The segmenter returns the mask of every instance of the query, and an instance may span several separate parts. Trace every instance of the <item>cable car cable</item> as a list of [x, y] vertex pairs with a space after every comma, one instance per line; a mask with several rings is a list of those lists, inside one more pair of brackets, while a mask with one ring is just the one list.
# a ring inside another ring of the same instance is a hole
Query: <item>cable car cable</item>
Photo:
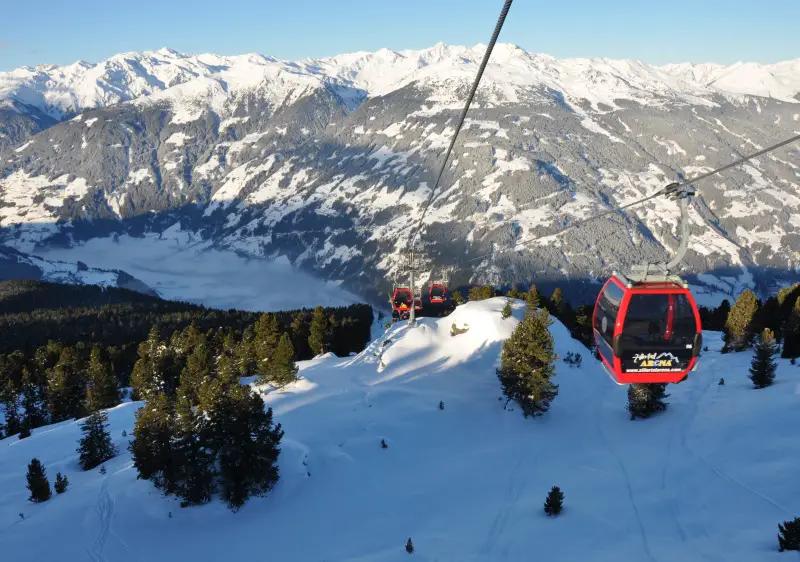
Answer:
[[436, 191], [443, 175], [448, 161], [466, 117], [469, 108], [472, 102], [500, 32], [510, 8], [513, 0], [505, 0], [505, 2], [486, 50], [482, 61], [456, 128], [447, 151], [439, 173], [421, 215], [415, 230], [411, 238], [411, 243], [412, 249], [417, 236], [421, 229], [423, 221], [428, 209], [434, 200]]

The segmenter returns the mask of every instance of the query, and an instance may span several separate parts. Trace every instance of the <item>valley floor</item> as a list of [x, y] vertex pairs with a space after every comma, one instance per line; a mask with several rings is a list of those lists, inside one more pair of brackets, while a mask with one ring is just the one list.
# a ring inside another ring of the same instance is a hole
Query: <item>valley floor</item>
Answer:
[[[514, 317], [502, 320], [502, 297], [460, 306], [449, 318], [422, 320], [417, 328], [397, 323], [355, 358], [324, 356], [300, 364], [302, 380], [286, 390], [265, 396], [286, 432], [280, 461], [281, 481], [267, 498], [251, 500], [239, 513], [232, 513], [220, 502], [182, 510], [175, 500], [160, 497], [149, 482], [137, 480], [127, 452], [107, 463], [107, 475], [79, 470], [76, 452], [79, 422], [68, 422], [35, 430], [32, 438], [0, 440], [0, 551], [3, 559], [17, 562], [54, 560], [131, 561], [375, 561], [410, 560], [403, 547], [410, 536], [416, 548], [413, 559], [445, 561], [587, 560], [604, 561], [748, 561], [797, 559], [796, 553], [777, 553], [777, 524], [800, 514], [800, 438], [800, 368], [781, 361], [774, 387], [754, 391], [746, 375], [751, 353], [721, 355], [718, 334], [705, 335], [711, 350], [703, 354], [699, 368], [685, 383], [669, 386], [669, 411], [648, 420], [630, 421], [625, 410], [627, 388], [613, 384], [587, 351], [557, 320], [551, 328], [559, 355], [580, 351], [584, 365], [577, 369], [558, 361], [559, 395], [543, 419], [524, 419], [518, 411], [504, 411], [495, 371], [503, 342], [524, 312], [524, 304], [515, 300]], [[25, 466], [35, 455], [45, 464], [52, 483], [57, 471], [67, 474], [72, 484], [66, 493], [38, 506], [26, 501]], [[132, 431], [137, 403], [125, 403], [109, 411], [112, 435], [123, 451]], [[556, 484], [565, 492], [565, 509], [559, 517], [547, 518], [541, 510], [546, 494]], [[465, 335], [449, 336], [452, 322], [471, 327]]]
[[227, 309], [234, 308], [252, 311], [271, 311], [297, 309], [318, 306], [344, 306], [364, 300], [332, 284], [296, 270], [286, 259], [269, 260], [243, 257], [232, 251], [222, 251], [208, 248], [208, 243], [195, 240], [186, 232], [169, 229], [163, 235], [149, 234], [141, 238], [121, 236], [115, 242], [111, 237], [95, 238], [70, 248], [51, 247], [34, 252], [47, 259], [73, 262], [80, 260], [91, 266], [106, 269], [120, 269], [143, 281], [166, 299], [181, 300], [216, 308]]

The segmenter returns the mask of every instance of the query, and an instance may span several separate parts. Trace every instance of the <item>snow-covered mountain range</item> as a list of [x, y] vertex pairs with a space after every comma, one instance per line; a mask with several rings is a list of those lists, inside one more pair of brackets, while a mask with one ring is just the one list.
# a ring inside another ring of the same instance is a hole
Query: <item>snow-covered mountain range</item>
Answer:
[[[405, 252], [413, 225], [420, 215], [485, 47], [438, 46], [418, 51], [360, 53], [292, 62], [256, 54], [236, 56], [186, 55], [170, 50], [121, 54], [97, 64], [28, 67], [0, 74], [0, 232], [3, 242], [30, 253], [55, 245], [70, 246], [115, 233], [180, 232], [188, 244], [201, 242], [254, 257], [286, 256], [291, 263], [362, 294], [382, 294], [393, 277], [405, 278]], [[506, 282], [599, 276], [641, 260], [662, 260], [676, 247], [677, 205], [661, 199], [559, 238], [548, 238], [511, 252], [461, 265], [461, 261], [516, 245], [570, 221], [635, 200], [680, 177], [688, 177], [800, 132], [800, 59], [769, 65], [742, 63], [729, 66], [678, 64], [656, 67], [632, 60], [558, 59], [500, 43], [494, 53], [434, 203], [424, 220], [422, 282], [435, 276], [457, 284], [472, 281]], [[693, 281], [720, 295], [735, 293], [740, 286], [797, 277], [800, 254], [800, 149], [793, 145], [703, 183], [691, 209], [693, 243], [685, 266]]]

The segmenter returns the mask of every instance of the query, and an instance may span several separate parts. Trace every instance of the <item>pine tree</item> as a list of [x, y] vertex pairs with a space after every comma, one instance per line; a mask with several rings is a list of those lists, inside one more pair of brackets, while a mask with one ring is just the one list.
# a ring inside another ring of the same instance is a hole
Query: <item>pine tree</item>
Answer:
[[277, 347], [280, 335], [280, 328], [276, 315], [269, 313], [264, 313], [254, 325], [253, 355], [256, 362], [256, 374], [262, 376], [267, 376], [269, 366]]
[[205, 335], [201, 334], [198, 338], [194, 348], [188, 356], [184, 367], [181, 372], [178, 393], [179, 398], [185, 398], [191, 404], [197, 403], [197, 392], [203, 381], [212, 376], [212, 372], [215, 360], [211, 345]]
[[741, 351], [751, 343], [754, 334], [752, 325], [755, 316], [758, 310], [758, 302], [754, 293], [748, 289], [742, 292], [729, 313], [724, 330], [728, 335], [731, 349], [735, 351]]
[[55, 481], [54, 488], [57, 494], [61, 494], [66, 491], [69, 483], [67, 477], [58, 472]]
[[187, 398], [181, 397], [177, 402], [175, 435], [171, 449], [171, 461], [175, 467], [176, 477], [176, 494], [181, 497], [186, 505], [199, 505], [210, 501], [215, 489], [214, 453], [205, 443], [205, 418], [194, 411], [192, 406]]
[[81, 361], [75, 349], [70, 347], [64, 347], [57, 363], [49, 373], [48, 380], [48, 395], [51, 418], [53, 423], [81, 417], [85, 414], [86, 383], [85, 372]]
[[98, 345], [92, 348], [87, 369], [88, 386], [86, 402], [88, 411], [93, 411], [110, 408], [120, 403], [120, 394], [113, 368], [107, 356]]
[[512, 309], [510, 303], [510, 301], [506, 301], [506, 303], [502, 311], [502, 319], [506, 319], [512, 315]]
[[544, 506], [545, 513], [549, 516], [558, 515], [562, 510], [564, 495], [558, 486], [554, 486], [548, 494]]
[[452, 293], [452, 301], [455, 306], [458, 306], [464, 304], [464, 300], [463, 296], [459, 290], [454, 290]]
[[47, 387], [48, 373], [57, 363], [65, 346], [59, 342], [49, 341], [47, 345], [37, 348], [34, 355], [32, 375], [38, 385], [43, 388]]
[[563, 311], [564, 306], [563, 295], [561, 288], [557, 287], [554, 291], [552, 295], [549, 300], [549, 304], [548, 308], [553, 316], [559, 317]]
[[665, 411], [670, 403], [664, 401], [669, 396], [666, 392], [666, 384], [631, 384], [628, 388], [628, 402], [627, 409], [630, 414], [630, 419], [634, 421], [637, 417], [644, 418], [648, 418], [652, 415], [658, 412]]
[[468, 296], [468, 301], [477, 301], [489, 299], [494, 297], [496, 293], [493, 287], [489, 284], [481, 286], [475, 286], [471, 287]]
[[173, 353], [167, 343], [160, 339], [160, 333], [157, 327], [153, 326], [149, 332], [147, 339], [138, 346], [138, 358], [133, 368], [130, 379], [130, 384], [133, 390], [133, 398], [137, 400], [146, 400], [153, 395], [160, 392], [165, 392], [171, 395], [176, 389], [180, 372], [175, 372], [177, 368]]
[[4, 431], [5, 435], [10, 436], [19, 433], [22, 426], [19, 415], [18, 398], [17, 392], [10, 380], [8, 380], [4, 389], [0, 389], [0, 402], [3, 406], [5, 421]]
[[290, 337], [286, 332], [282, 334], [273, 358], [269, 365], [265, 376], [260, 379], [260, 384], [273, 383], [279, 386], [284, 386], [297, 380], [298, 368], [295, 363], [295, 356]]
[[789, 551], [800, 551], [800, 516], [791, 521], [786, 521], [778, 525], [779, 529], [778, 539], [780, 552]]
[[328, 342], [328, 320], [322, 307], [319, 306], [314, 309], [311, 323], [309, 331], [308, 343], [312, 353], [315, 357], [326, 350], [326, 346]]
[[49, 482], [47, 478], [45, 468], [38, 459], [33, 458], [28, 467], [26, 476], [27, 478], [27, 488], [30, 492], [29, 502], [39, 503], [49, 500], [52, 494]]
[[508, 292], [507, 295], [510, 298], [517, 299], [519, 296], [519, 292], [515, 284]]
[[541, 307], [541, 299], [537, 289], [535, 285], [531, 285], [530, 289], [525, 295], [525, 301], [527, 305], [527, 313], [531, 314]]
[[800, 357], [800, 299], [797, 299], [792, 309], [788, 314], [782, 325], [783, 341], [782, 358], [793, 358]]
[[256, 375], [256, 363], [254, 351], [254, 344], [255, 334], [252, 326], [249, 326], [243, 331], [241, 340], [234, 350], [233, 356], [237, 370], [242, 378]]
[[148, 399], [145, 405], [136, 412], [136, 420], [133, 433], [134, 437], [129, 446], [133, 463], [138, 473], [138, 478], [152, 481], [155, 486], [166, 494], [174, 494], [177, 488], [177, 478], [172, 454], [173, 432], [175, 417], [174, 406], [168, 397], [162, 393], [156, 393]]
[[405, 549], [407, 553], [412, 554], [414, 551], [414, 547], [410, 536], [405, 546]]
[[79, 443], [78, 451], [80, 459], [80, 464], [84, 471], [91, 470], [106, 461], [112, 458], [118, 454], [118, 448], [112, 443], [110, 434], [107, 429], [107, 423], [108, 417], [106, 412], [102, 411], [94, 411], [84, 422], [81, 427], [83, 436]]
[[[298, 311], [295, 315], [290, 325], [292, 343], [298, 357], [308, 357], [313, 355], [309, 345], [309, 325], [306, 321], [306, 314], [302, 311]], [[382, 321], [382, 313], [379, 313], [380, 318]]]
[[263, 399], [248, 387], [241, 385], [234, 385], [226, 395], [219, 397], [211, 415], [221, 435], [219, 440], [218, 461], [220, 479], [220, 494], [231, 509], [238, 510], [250, 496], [264, 496], [275, 484], [279, 478], [279, 471], [277, 463], [280, 452], [279, 444], [283, 436], [281, 425], [273, 423], [273, 413], [271, 408], [265, 412]]
[[535, 313], [527, 314], [504, 344], [501, 359], [501, 368], [496, 371], [503, 388], [503, 393], [509, 401], [514, 400], [520, 407], [525, 417], [531, 416], [535, 417], [543, 415], [549, 408], [551, 401], [558, 395], [558, 386], [550, 382], [555, 373], [554, 364], [558, 356], [554, 353], [553, 338], [549, 331], [550, 319], [547, 310], [541, 310]]
[[774, 356], [776, 352], [776, 346], [774, 335], [771, 330], [765, 328], [758, 338], [756, 343], [754, 356], [751, 363], [750, 371], [749, 377], [756, 389], [764, 388], [773, 384], [777, 367], [777, 362]]
[[40, 427], [48, 423], [48, 412], [46, 403], [46, 399], [42, 390], [34, 381], [30, 371], [26, 368], [23, 375], [23, 394], [22, 403], [24, 411], [24, 416], [22, 422], [23, 427], [29, 430]]

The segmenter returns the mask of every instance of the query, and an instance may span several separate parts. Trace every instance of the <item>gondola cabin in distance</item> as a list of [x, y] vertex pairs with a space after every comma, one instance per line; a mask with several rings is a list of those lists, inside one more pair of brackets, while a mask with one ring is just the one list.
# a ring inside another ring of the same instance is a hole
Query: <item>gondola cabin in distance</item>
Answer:
[[440, 304], [444, 302], [446, 298], [447, 291], [445, 285], [439, 283], [435, 283], [430, 286], [429, 297], [430, 303]]
[[673, 278], [663, 281], [634, 282], [615, 272], [604, 286], [597, 299], [593, 315], [593, 331], [602, 363], [613, 379], [619, 384], [678, 383], [685, 379], [696, 366], [702, 343], [701, 319], [695, 302], [685, 282]]

